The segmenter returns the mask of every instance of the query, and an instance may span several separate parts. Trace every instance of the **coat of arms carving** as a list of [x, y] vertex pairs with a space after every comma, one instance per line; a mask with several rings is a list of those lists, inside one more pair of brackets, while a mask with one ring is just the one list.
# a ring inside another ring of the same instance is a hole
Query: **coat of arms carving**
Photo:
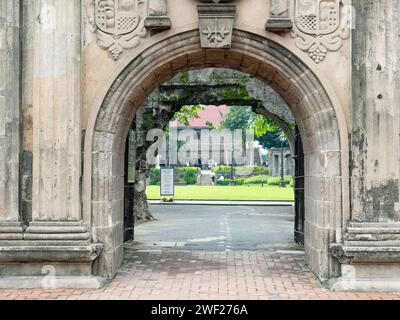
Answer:
[[148, 32], [144, 25], [145, 18], [147, 15], [147, 0], [88, 0], [87, 13], [88, 20], [96, 30], [97, 38], [100, 47], [109, 51], [112, 57], [117, 60], [124, 50], [133, 48], [139, 44], [141, 38], [145, 38]]
[[316, 63], [320, 63], [325, 59], [328, 52], [338, 51], [343, 46], [343, 40], [347, 39], [350, 35], [349, 23], [342, 13], [342, 0], [295, 0], [295, 27], [293, 31], [293, 35], [296, 39], [296, 45], [302, 50], [308, 52], [310, 56]]

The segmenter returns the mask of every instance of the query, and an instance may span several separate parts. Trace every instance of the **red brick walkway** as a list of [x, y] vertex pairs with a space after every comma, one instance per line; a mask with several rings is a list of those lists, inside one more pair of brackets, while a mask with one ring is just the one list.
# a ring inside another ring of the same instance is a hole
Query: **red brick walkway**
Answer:
[[15, 300], [24, 299], [45, 299], [72, 300], [91, 299], [179, 300], [183, 299], [216, 300], [222, 299], [247, 300], [327, 299], [374, 299], [381, 300], [395, 299], [400, 300], [400, 294], [384, 294], [331, 292], [323, 288], [304, 264], [304, 260], [302, 255], [290, 253], [283, 253], [275, 250], [247, 252], [230, 252], [174, 251], [165, 249], [158, 251], [143, 251], [132, 249], [127, 249], [124, 266], [110, 285], [99, 290], [0, 290], [0, 300], [9, 299]]

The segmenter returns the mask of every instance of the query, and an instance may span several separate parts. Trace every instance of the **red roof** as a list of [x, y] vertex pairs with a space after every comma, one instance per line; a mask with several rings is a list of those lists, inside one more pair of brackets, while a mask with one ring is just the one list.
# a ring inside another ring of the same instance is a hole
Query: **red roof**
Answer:
[[[193, 119], [189, 120], [190, 125], [188, 127], [196, 129], [203, 128], [208, 128], [207, 123], [211, 123], [217, 127], [219, 127], [225, 115], [229, 114], [229, 107], [225, 106], [207, 106], [205, 109], [199, 112], [199, 119]], [[171, 123], [171, 128], [188, 128], [185, 125], [177, 121], [175, 121]]]

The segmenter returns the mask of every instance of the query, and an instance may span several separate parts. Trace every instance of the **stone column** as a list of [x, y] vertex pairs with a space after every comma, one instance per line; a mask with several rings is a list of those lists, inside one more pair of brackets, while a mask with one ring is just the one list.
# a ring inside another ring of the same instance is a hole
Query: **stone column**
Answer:
[[[70, 232], [82, 232], [81, 200], [80, 189], [81, 163], [81, 34], [81, 0], [30, 0], [28, 5], [36, 18], [30, 25], [33, 43], [30, 48], [32, 56], [32, 80], [28, 85], [32, 85], [33, 121], [33, 166], [32, 189], [32, 221], [27, 231], [26, 238], [35, 237], [39, 230]], [[75, 239], [82, 239], [76, 235]]]
[[21, 108], [20, 85], [20, 0], [1, 0], [0, 3], [0, 239], [15, 240], [21, 239], [23, 229], [19, 207], [19, 186], [20, 146], [20, 112]]
[[[400, 26], [398, 19], [400, 12], [400, 2], [393, 0], [355, 0], [352, 2], [356, 15], [356, 26], [353, 32], [352, 58], [353, 62], [352, 83], [353, 95], [351, 145], [351, 196], [352, 220], [346, 228], [340, 245], [332, 245], [331, 250], [342, 264], [342, 277], [335, 285], [336, 289], [357, 290], [380, 290], [397, 291], [400, 287], [398, 276], [400, 272], [400, 203], [399, 193], [400, 173], [400, 44], [399, 40]], [[336, 237], [342, 239], [341, 234]]]
[[400, 14], [400, 2], [389, 0], [378, 0], [374, 1], [355, 1], [356, 23], [356, 28], [353, 33], [353, 109], [352, 148], [352, 217], [354, 221], [363, 222], [400, 222], [399, 178], [400, 174], [400, 46], [399, 38], [400, 24], [396, 19]]

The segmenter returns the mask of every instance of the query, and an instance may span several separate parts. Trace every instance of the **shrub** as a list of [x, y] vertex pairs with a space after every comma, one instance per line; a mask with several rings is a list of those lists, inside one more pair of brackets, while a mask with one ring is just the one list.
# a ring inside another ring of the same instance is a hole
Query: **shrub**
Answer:
[[264, 184], [262, 183], [267, 184], [270, 178], [269, 176], [253, 176], [255, 177], [250, 177], [252, 178], [245, 179], [244, 184], [253, 185]]
[[293, 183], [293, 177], [291, 176], [286, 176], [285, 179], [285, 183], [288, 185], [292, 185]]
[[151, 169], [150, 170], [150, 185], [157, 185], [161, 183], [161, 170], [159, 169], [153, 168]]
[[225, 179], [223, 182], [219, 180], [217, 181], [217, 185], [222, 186], [228, 186], [232, 184], [232, 180], [230, 179]]
[[188, 171], [184, 171], [183, 175], [183, 179], [187, 185], [195, 185], [197, 182], [197, 178], [198, 174], [197, 173], [197, 169], [196, 171], [186, 170]]
[[275, 186], [279, 186], [281, 181], [281, 178], [279, 177], [271, 177], [268, 181], [268, 185]]
[[[247, 177], [255, 175], [268, 175], [270, 170], [266, 167], [260, 166], [238, 166], [233, 168], [236, 175], [241, 176], [247, 176]], [[222, 165], [220, 166], [216, 166], [211, 169], [213, 172], [226, 175], [228, 174], [230, 175], [232, 171], [231, 166]]]
[[199, 168], [195, 167], [178, 167], [176, 170], [179, 172], [193, 172], [197, 173], [199, 170]]

